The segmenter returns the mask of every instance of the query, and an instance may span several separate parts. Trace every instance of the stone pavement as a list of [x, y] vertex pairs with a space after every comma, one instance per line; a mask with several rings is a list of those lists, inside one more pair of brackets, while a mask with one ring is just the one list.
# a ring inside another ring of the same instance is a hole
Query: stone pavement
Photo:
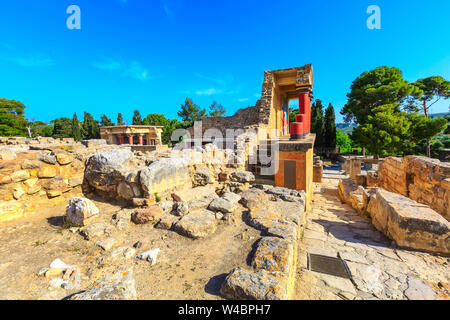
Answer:
[[[369, 219], [361, 216], [349, 205], [341, 203], [337, 191], [337, 186], [340, 179], [345, 177], [340, 168], [330, 168], [324, 170], [324, 179], [316, 187], [311, 211], [307, 215], [303, 239], [299, 242], [298, 265], [295, 294], [294, 299], [408, 299], [412, 300], [423, 299], [450, 299], [450, 258], [416, 251], [411, 251], [399, 248], [391, 241], [373, 227]], [[345, 261], [352, 276], [351, 280], [315, 272], [308, 270], [307, 252], [336, 257], [340, 257]]]

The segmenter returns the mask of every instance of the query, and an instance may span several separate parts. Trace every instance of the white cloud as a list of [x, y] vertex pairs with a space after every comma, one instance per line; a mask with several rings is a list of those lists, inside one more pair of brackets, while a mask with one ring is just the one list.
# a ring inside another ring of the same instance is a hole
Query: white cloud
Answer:
[[248, 98], [241, 98], [237, 100], [240, 102], [245, 102], [249, 100]]
[[2, 60], [12, 62], [21, 66], [28, 67], [48, 67], [54, 65], [54, 63], [52, 59], [48, 57], [32, 56], [28, 56], [30, 57], [16, 57], [2, 58]]
[[150, 79], [149, 73], [147, 69], [139, 62], [136, 61], [126, 62], [125, 61], [110, 59], [111, 58], [103, 60], [105, 61], [93, 63], [93, 67], [102, 70], [113, 72], [120, 72], [124, 76], [130, 77], [138, 80], [145, 81]]

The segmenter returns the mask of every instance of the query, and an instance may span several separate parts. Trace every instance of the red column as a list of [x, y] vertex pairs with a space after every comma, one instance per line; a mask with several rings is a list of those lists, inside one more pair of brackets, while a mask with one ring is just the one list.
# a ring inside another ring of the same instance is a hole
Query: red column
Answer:
[[143, 136], [141, 133], [139, 136], [139, 144], [141, 145], [145, 144], [143, 142]]
[[290, 124], [290, 128], [291, 140], [297, 140], [303, 138], [305, 134], [310, 133], [311, 111], [311, 103], [310, 96], [309, 92], [303, 92], [299, 94], [299, 114], [295, 118], [295, 122]]
[[300, 93], [299, 98], [299, 114], [303, 114], [304, 115], [303, 120], [305, 133], [311, 132], [310, 131], [311, 103], [309, 92], [303, 92], [305, 93]]
[[133, 136], [131, 135], [128, 136], [129, 144], [132, 145], [133, 145]]
[[124, 136], [122, 135], [117, 136], [119, 137], [119, 143], [120, 145], [124, 144]]

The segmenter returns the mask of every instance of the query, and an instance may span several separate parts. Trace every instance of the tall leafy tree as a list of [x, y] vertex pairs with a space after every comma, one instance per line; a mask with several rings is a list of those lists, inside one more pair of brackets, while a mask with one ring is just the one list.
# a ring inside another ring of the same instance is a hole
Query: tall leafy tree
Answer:
[[209, 115], [212, 117], [221, 117], [225, 115], [226, 113], [226, 109], [220, 104], [219, 104], [215, 101], [213, 101], [209, 108]]
[[409, 96], [413, 96], [420, 95], [420, 89], [404, 80], [401, 71], [396, 68], [383, 66], [362, 74], [358, 78], [354, 80], [351, 86], [351, 91], [347, 94], [348, 100], [341, 113], [343, 115], [346, 122], [355, 122], [359, 126], [352, 131], [351, 139], [362, 146], [367, 148], [375, 157], [388, 151], [396, 150], [401, 142], [404, 132], [410, 129], [411, 124], [406, 118], [406, 114], [401, 112], [401, 106]]
[[90, 113], [86, 112], [84, 112], [84, 120], [82, 126], [82, 137], [85, 139], [99, 139], [100, 137], [100, 131], [98, 122], [94, 119]]
[[74, 113], [72, 120], [72, 133], [71, 135], [74, 140], [77, 141], [81, 140], [81, 135], [80, 122], [77, 117], [76, 113]]
[[104, 114], [105, 115], [101, 116], [100, 126], [102, 127], [107, 126], [114, 126], [114, 123]]
[[325, 147], [324, 146], [324, 139], [325, 129], [324, 122], [323, 107], [322, 102], [320, 99], [316, 99], [312, 105], [311, 110], [311, 132], [316, 134], [315, 146], [319, 148]]
[[132, 120], [132, 124], [135, 125], [142, 125], [143, 123], [141, 115], [139, 111], [137, 110], [135, 110], [134, 113]]
[[118, 113], [117, 120], [117, 126], [120, 126], [125, 124], [124, 121], [123, 117], [121, 113]]
[[177, 115], [182, 119], [186, 126], [192, 126], [194, 122], [195, 121], [199, 121], [203, 119], [206, 115], [206, 111], [205, 109], [201, 109], [200, 107], [193, 103], [192, 99], [188, 98], [186, 98], [185, 103], [181, 105], [181, 109], [177, 112]]
[[[446, 80], [440, 76], [433, 76], [426, 78], [417, 80], [413, 85], [421, 90], [422, 94], [417, 95], [413, 96], [413, 100], [407, 108], [411, 109], [416, 112], [420, 110], [424, 114], [426, 118], [429, 118], [429, 111], [432, 106], [441, 99], [448, 99], [450, 96], [450, 82]], [[433, 136], [427, 136], [426, 139], [426, 152], [428, 157], [431, 157], [431, 152], [430, 141]], [[420, 102], [417, 104], [413, 102], [418, 101]], [[438, 122], [435, 124], [439, 126]]]
[[166, 126], [170, 120], [166, 118], [163, 114], [153, 113], [152, 113], [148, 115], [147, 116], [143, 121], [143, 124], [146, 125], [162, 126]]
[[351, 152], [352, 149], [351, 140], [348, 135], [343, 133], [341, 130], [337, 129], [336, 134], [336, 143], [340, 148], [340, 152], [343, 153]]
[[329, 103], [329, 104], [325, 111], [324, 128], [324, 143], [326, 147], [331, 148], [335, 148], [336, 146], [336, 131], [335, 116], [335, 112], [333, 107], [331, 103]]
[[24, 116], [25, 105], [19, 101], [4, 99], [6, 98], [0, 98], [0, 136], [27, 136], [27, 126], [28, 122]]
[[72, 137], [72, 119], [66, 118], [67, 117], [63, 117], [50, 121], [53, 125], [53, 130], [52, 137], [55, 138], [67, 138]]

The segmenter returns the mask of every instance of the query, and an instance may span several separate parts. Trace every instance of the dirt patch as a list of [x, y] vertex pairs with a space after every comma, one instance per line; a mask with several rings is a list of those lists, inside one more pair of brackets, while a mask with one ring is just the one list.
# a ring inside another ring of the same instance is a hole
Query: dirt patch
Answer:
[[[61, 202], [49, 208], [43, 209], [29, 217], [0, 225], [0, 298], [5, 299], [61, 299], [76, 292], [48, 286], [51, 279], [37, 275], [40, 269], [48, 266], [54, 259], [59, 258], [67, 264], [79, 266], [82, 274], [81, 288], [85, 288], [97, 280], [122, 266], [133, 266], [138, 299], [220, 299], [218, 292], [224, 278], [233, 268], [247, 264], [248, 256], [252, 249], [252, 245], [260, 238], [260, 233], [244, 223], [241, 218], [243, 208], [239, 207], [235, 213], [235, 222], [219, 222], [217, 231], [205, 239], [193, 240], [182, 236], [172, 231], [157, 229], [153, 224], [139, 225], [132, 224], [124, 231], [117, 230], [113, 236], [119, 238], [115, 246], [132, 246], [139, 241], [143, 244], [136, 251], [136, 255], [151, 249], [161, 248], [157, 263], [153, 266], [148, 262], [133, 258], [99, 263], [99, 258], [106, 252], [95, 244], [95, 240], [87, 241], [79, 234], [64, 228], [62, 216], [64, 215], [66, 202]], [[98, 222], [110, 222], [112, 217], [121, 207], [107, 203], [95, 201], [100, 211]]]

